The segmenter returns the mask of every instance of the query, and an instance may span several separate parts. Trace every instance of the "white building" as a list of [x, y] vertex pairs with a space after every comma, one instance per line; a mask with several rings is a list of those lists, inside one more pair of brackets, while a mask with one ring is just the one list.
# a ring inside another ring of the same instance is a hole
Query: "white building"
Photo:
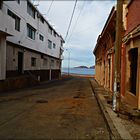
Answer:
[[2, 0], [0, 3], [0, 80], [4, 80], [9, 77], [13, 77], [25, 74], [31, 74], [31, 73], [37, 77], [41, 80], [57, 79], [60, 75], [61, 69], [61, 62], [63, 58], [62, 54], [63, 52], [63, 45], [64, 41], [62, 37], [58, 34], [48, 22], [38, 10], [29, 0], [22, 0], [8, 1]]

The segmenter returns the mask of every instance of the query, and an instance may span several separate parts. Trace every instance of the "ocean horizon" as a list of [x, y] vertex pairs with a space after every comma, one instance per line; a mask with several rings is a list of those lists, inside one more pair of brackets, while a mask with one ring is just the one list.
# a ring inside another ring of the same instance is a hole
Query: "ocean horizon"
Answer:
[[[95, 75], [95, 69], [87, 68], [69, 68], [69, 73], [72, 74], [85, 75], [93, 75], [91, 76]], [[68, 68], [62, 68], [61, 74], [62, 73], [63, 74], [68, 73]]]

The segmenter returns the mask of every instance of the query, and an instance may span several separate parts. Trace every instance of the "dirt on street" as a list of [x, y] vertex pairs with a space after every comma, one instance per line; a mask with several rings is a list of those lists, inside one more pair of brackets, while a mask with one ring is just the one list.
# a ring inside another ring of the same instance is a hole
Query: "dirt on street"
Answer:
[[80, 139], [109, 139], [109, 133], [107, 127], [97, 103], [94, 95], [92, 91], [90, 83], [88, 79], [80, 78], [69, 78], [71, 79], [58, 81], [54, 83], [49, 84], [45, 84], [38, 87], [10, 93], [0, 96], [0, 139], [67, 139], [65, 140], [71, 139], [75, 139], [73, 140]]

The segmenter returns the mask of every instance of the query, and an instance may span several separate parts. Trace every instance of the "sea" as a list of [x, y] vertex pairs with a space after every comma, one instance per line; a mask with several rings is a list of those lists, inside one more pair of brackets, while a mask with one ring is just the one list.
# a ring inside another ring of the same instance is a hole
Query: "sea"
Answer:
[[[93, 76], [95, 73], [95, 69], [79, 68], [69, 68], [69, 73], [72, 74], [85, 75], [89, 75]], [[62, 68], [62, 74], [64, 74], [68, 73], [68, 68]]]

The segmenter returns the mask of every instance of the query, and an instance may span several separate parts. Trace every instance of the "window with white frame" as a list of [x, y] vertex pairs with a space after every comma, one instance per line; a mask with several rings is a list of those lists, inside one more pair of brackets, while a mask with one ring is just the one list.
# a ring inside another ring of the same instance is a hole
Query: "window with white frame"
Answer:
[[35, 37], [36, 29], [31, 26], [32, 25], [27, 24], [27, 36], [32, 39], [35, 40]]
[[39, 35], [39, 39], [42, 41], [44, 41], [44, 36], [40, 34]]
[[49, 26], [48, 31], [52, 36], [53, 28], [52, 30], [51, 26]]
[[53, 44], [53, 49], [57, 48], [56, 47], [56, 44], [54, 42]]
[[28, 2], [27, 5], [27, 10], [28, 14], [34, 18], [35, 20], [35, 15], [36, 11], [35, 13], [35, 8], [33, 7], [31, 3]]
[[20, 18], [10, 10], [8, 8], [7, 14], [15, 20], [15, 30], [20, 31]]
[[43, 66], [47, 66], [48, 65], [48, 61], [47, 58], [44, 58], [43, 61]]
[[20, 0], [16, 0], [18, 4], [20, 4]]
[[48, 40], [48, 48], [51, 49], [52, 49], [52, 41]]
[[36, 66], [36, 58], [32, 57], [31, 58], [31, 66], [34, 67]]
[[55, 63], [53, 59], [51, 61], [51, 68], [54, 68], [54, 63]]

